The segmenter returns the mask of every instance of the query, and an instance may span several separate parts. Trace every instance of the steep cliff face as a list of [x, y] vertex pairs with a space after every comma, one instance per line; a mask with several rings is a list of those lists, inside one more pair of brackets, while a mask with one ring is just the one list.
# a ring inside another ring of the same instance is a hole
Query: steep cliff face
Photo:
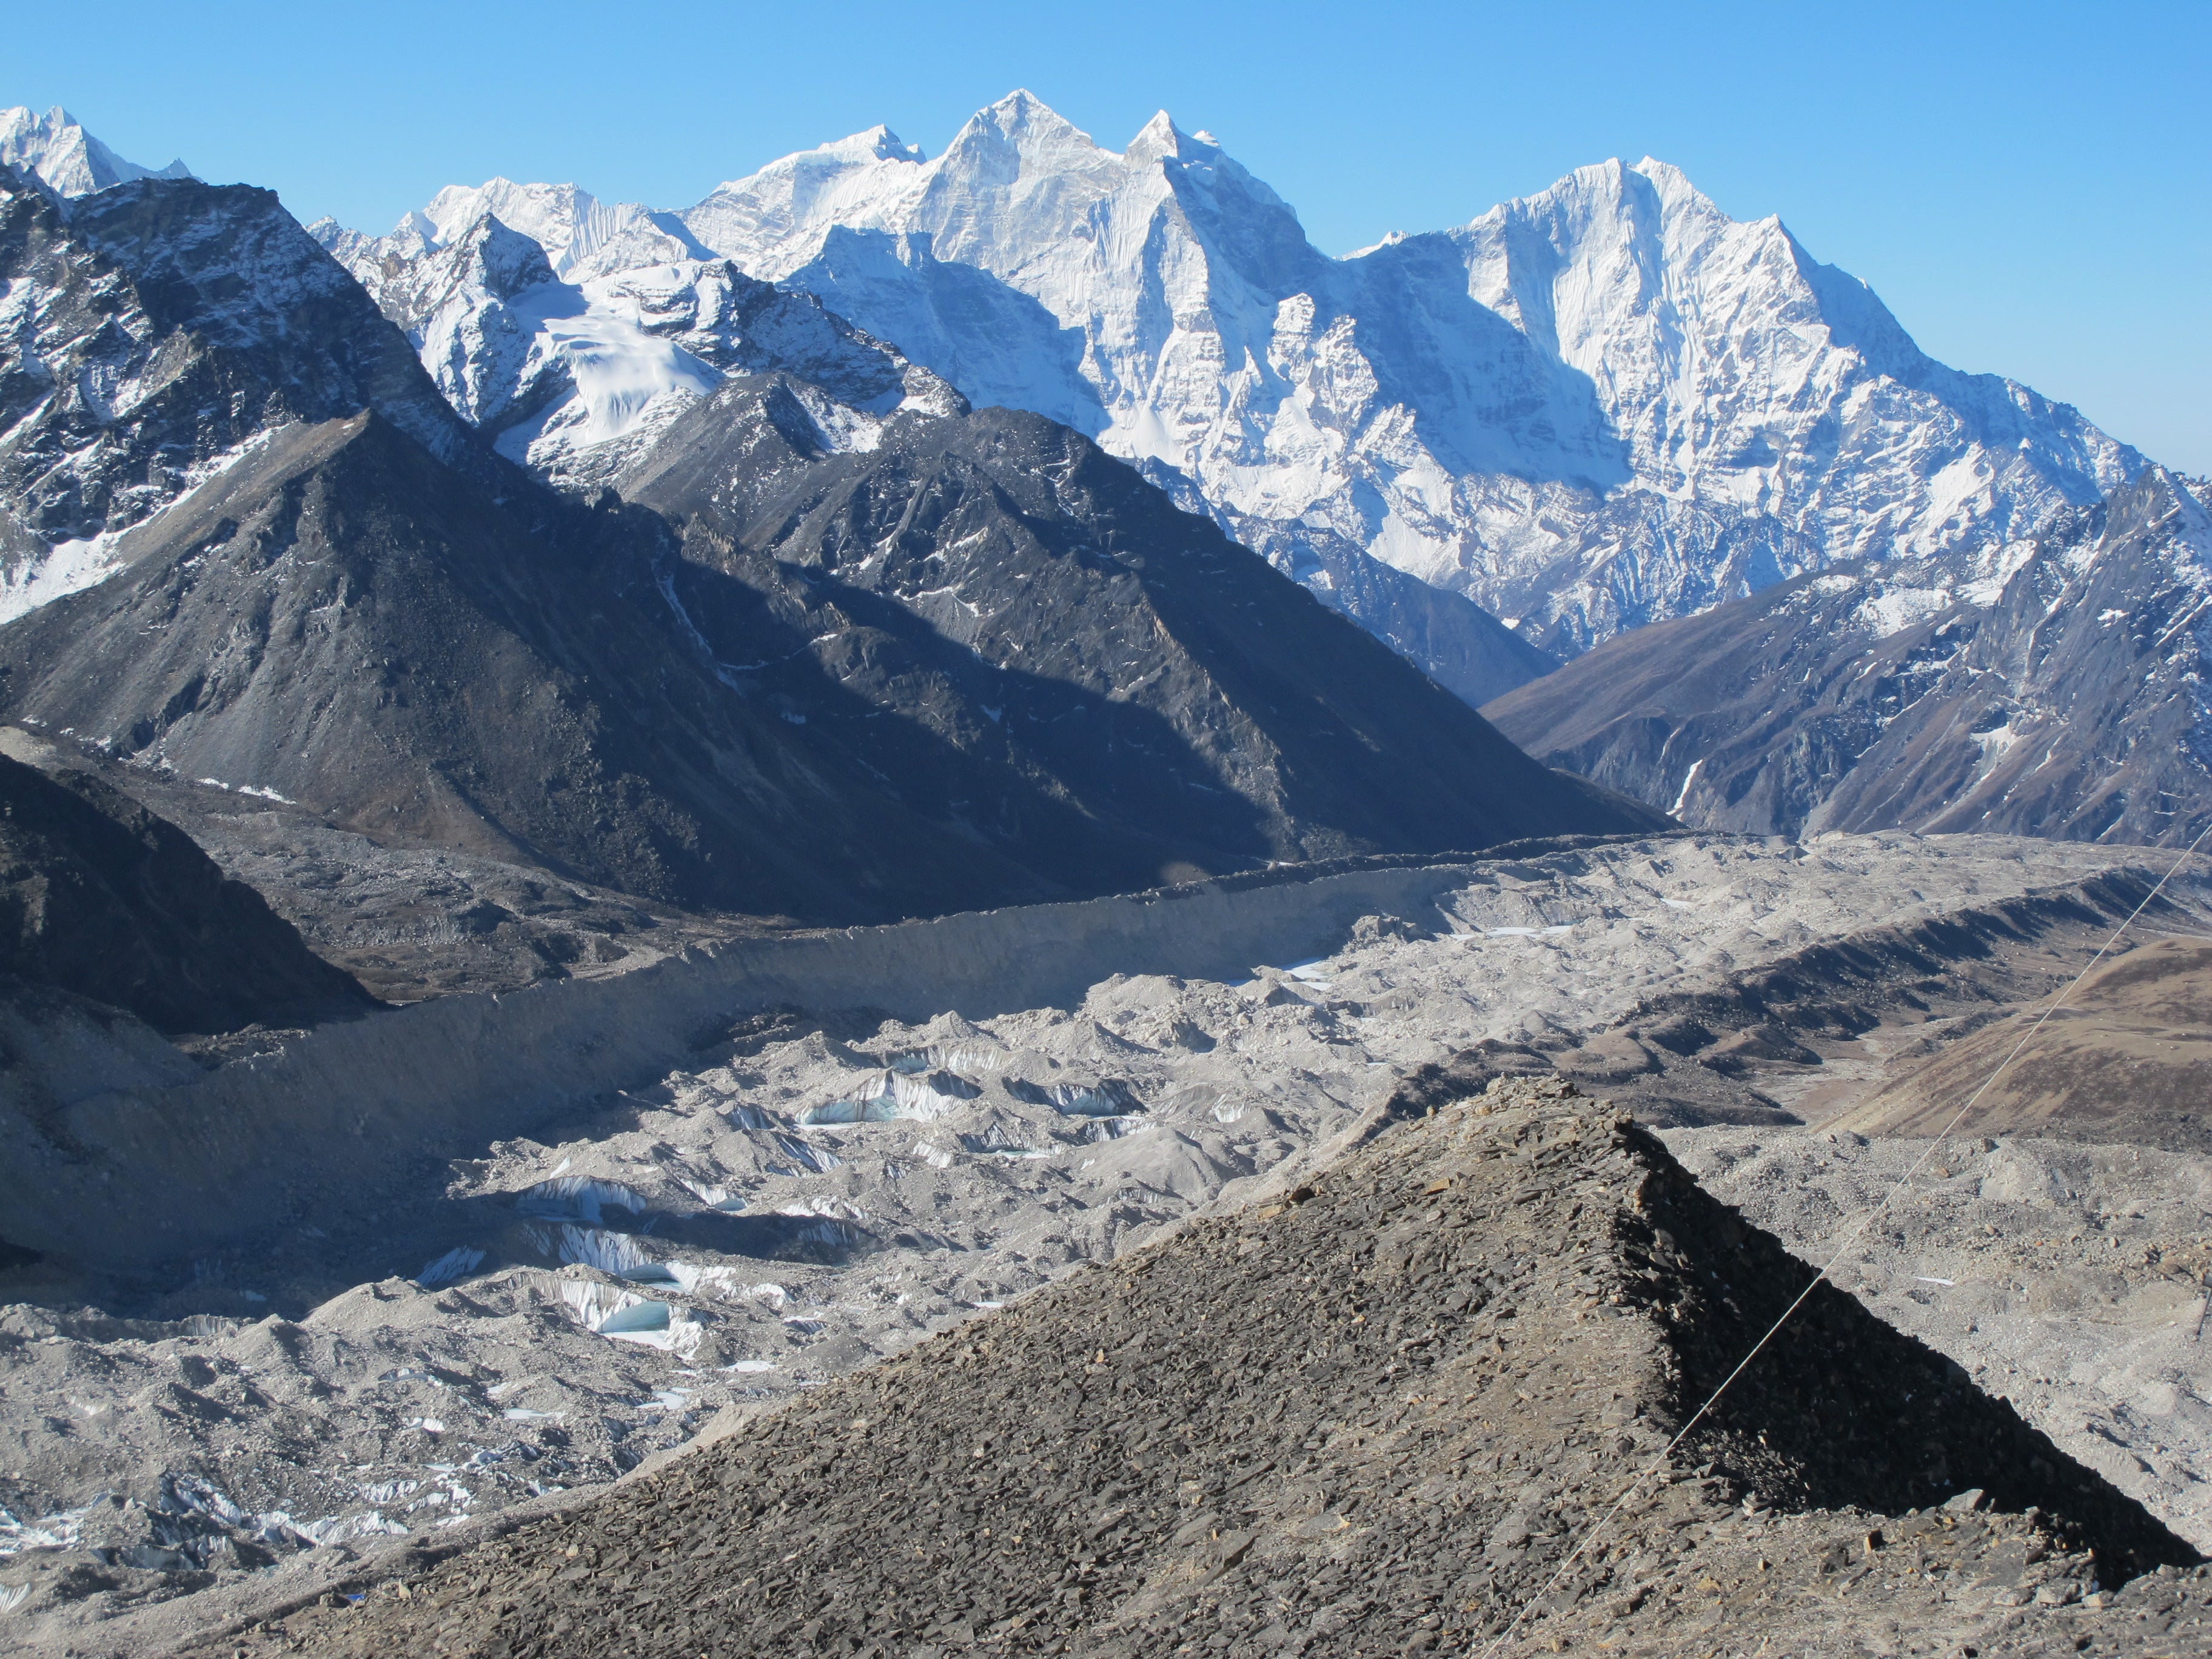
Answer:
[[0, 755], [0, 988], [48, 986], [126, 1010], [167, 1033], [216, 1034], [252, 1024], [294, 1025], [375, 1006], [353, 979], [315, 956], [252, 889], [228, 879], [182, 831], [92, 777], [65, 771], [50, 775]]
[[2203, 690], [2212, 590], [2212, 523], [2203, 487], [2155, 468], [2105, 502], [1984, 556], [1962, 576], [1948, 561], [1898, 562], [1839, 568], [1608, 641], [1553, 677], [1498, 698], [1486, 711], [1529, 750], [1705, 827], [1797, 835], [1836, 830], [1977, 830], [2152, 843], [2189, 842], [2212, 817], [2212, 724]]

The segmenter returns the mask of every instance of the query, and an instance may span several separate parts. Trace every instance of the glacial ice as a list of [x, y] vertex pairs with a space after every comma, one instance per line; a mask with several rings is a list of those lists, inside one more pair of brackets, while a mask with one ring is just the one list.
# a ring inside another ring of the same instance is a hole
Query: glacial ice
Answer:
[[595, 1281], [564, 1280], [559, 1288], [563, 1301], [577, 1321], [598, 1334], [685, 1355], [696, 1349], [704, 1335], [704, 1328], [695, 1313]]
[[1007, 1092], [1027, 1103], [1049, 1106], [1063, 1115], [1097, 1118], [1120, 1117], [1145, 1111], [1144, 1106], [1127, 1081], [1110, 1078], [1094, 1085], [1058, 1084], [1041, 1085], [1019, 1079], [1009, 1080]]
[[907, 1119], [928, 1121], [980, 1097], [981, 1089], [948, 1069], [905, 1069], [896, 1064], [873, 1076], [862, 1087], [846, 1097], [803, 1109], [796, 1121], [808, 1126], [889, 1121]]
[[516, 1207], [522, 1214], [543, 1218], [574, 1219], [597, 1224], [605, 1220], [605, 1211], [612, 1207], [636, 1215], [649, 1207], [642, 1194], [618, 1182], [578, 1176], [558, 1176], [536, 1183], [519, 1196]]
[[474, 1272], [485, 1258], [484, 1250], [459, 1245], [426, 1264], [416, 1278], [416, 1282], [428, 1290], [459, 1279]]
[[746, 1201], [743, 1195], [720, 1185], [711, 1184], [679, 1177], [679, 1183], [708, 1207], [726, 1212], [734, 1212], [744, 1209]]
[[650, 1255], [631, 1235], [565, 1222], [556, 1230], [532, 1227], [524, 1229], [524, 1236], [544, 1255], [566, 1264], [586, 1265], [633, 1281], [673, 1282], [675, 1277], [665, 1263]]

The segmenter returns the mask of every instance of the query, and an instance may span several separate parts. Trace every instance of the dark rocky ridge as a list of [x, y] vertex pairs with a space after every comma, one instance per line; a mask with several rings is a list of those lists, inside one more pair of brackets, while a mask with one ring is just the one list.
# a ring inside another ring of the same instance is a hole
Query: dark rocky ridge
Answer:
[[15, 718], [102, 739], [116, 751], [192, 776], [276, 791], [354, 829], [528, 863], [661, 899], [734, 909], [843, 918], [1042, 894], [1019, 871], [874, 800], [871, 781], [811, 760], [805, 734], [728, 694], [683, 648], [650, 575], [657, 526], [568, 507], [515, 476], [519, 501], [503, 502], [374, 416], [283, 431], [247, 464], [137, 536], [128, 568], [100, 586], [52, 602], [0, 631], [0, 696]]
[[0, 755], [0, 990], [22, 983], [53, 988], [127, 1011], [167, 1034], [213, 1035], [251, 1025], [296, 1025], [374, 1006], [373, 1000], [351, 977], [318, 957], [250, 887], [228, 879], [182, 831], [94, 779], [76, 773], [47, 774]]
[[18, 325], [0, 347], [0, 556], [12, 572], [55, 543], [125, 530], [187, 489], [195, 469], [284, 422], [321, 422], [374, 407], [447, 459], [463, 463], [473, 450], [469, 435], [401, 337], [380, 324], [374, 305], [266, 191], [181, 179], [141, 179], [61, 204], [0, 168], [0, 278], [25, 299]]
[[[1502, 1082], [1475, 1100], [1449, 1073], [1430, 1071], [1393, 1099], [1401, 1123], [1273, 1204], [1207, 1222], [819, 1391], [599, 1500], [441, 1560], [434, 1548], [352, 1613], [312, 1607], [224, 1635], [204, 1651], [446, 1652], [491, 1656], [1006, 1652], [1360, 1654], [1466, 1650], [1545, 1588], [1570, 1547], [1802, 1285], [1809, 1270], [1703, 1194], [1648, 1133], [1557, 1085]], [[1604, 1634], [1612, 1650], [1668, 1651], [1729, 1622], [1730, 1646], [1784, 1640], [1793, 1653], [1838, 1650], [1873, 1617], [1913, 1646], [2045, 1632], [2011, 1610], [2048, 1581], [2055, 1601], [2195, 1553], [1930, 1352], [1825, 1287], [1736, 1385], [1720, 1410], [1547, 1595], [1513, 1652]], [[2212, 1599], [2200, 1573], [2134, 1629], [2154, 1638]]]
[[684, 527], [684, 556], [666, 571], [670, 593], [725, 678], [850, 750], [897, 799], [938, 803], [987, 842], [1012, 842], [1055, 883], [1139, 886], [1195, 872], [1375, 851], [1486, 845], [1518, 835], [1655, 829], [1664, 820], [1530, 763], [1456, 699], [1067, 427], [1011, 410], [896, 420], [872, 450], [831, 451], [787, 381], [770, 376], [736, 379], [679, 421], [617, 487]]
[[[1486, 714], [1532, 753], [1708, 828], [1792, 835], [1903, 828], [2185, 845], [2212, 818], [2212, 751], [2201, 684], [2206, 671], [2205, 593], [2212, 586], [2212, 520], [2199, 486], [2157, 468], [2021, 550], [2019, 563], [1973, 583], [1954, 569], [1902, 566], [1844, 569], [1796, 580], [1695, 617], [1634, 629], [1486, 706]], [[1869, 614], [1887, 602], [1914, 619], [1885, 634]]]
[[[1192, 734], [1042, 669], [974, 690], [982, 666], [902, 605], [875, 599], [866, 661], [907, 641], [928, 670], [854, 683], [849, 661], [812, 657], [803, 577], [771, 564], [763, 592], [673, 556], [659, 520], [643, 510], [592, 511], [542, 494], [518, 475], [506, 500], [374, 416], [282, 431], [251, 459], [125, 541], [126, 569], [0, 629], [0, 701], [9, 715], [182, 774], [276, 792], [353, 828], [528, 863], [667, 902], [848, 922], [1152, 885], [1177, 858], [1213, 869], [1364, 850], [1447, 850], [1536, 831], [1635, 829], [1651, 817], [1534, 765], [1459, 704], [1250, 556], [1214, 538], [1215, 557], [1232, 561], [1218, 599], [1267, 619], [1274, 632], [1178, 617], [1237, 678], [1175, 650], [1176, 695], [1202, 707]], [[1099, 646], [1120, 633], [1150, 642], [1154, 619], [1072, 556], [1073, 592], [1035, 583], [1018, 623], [1040, 641], [1077, 633]], [[1011, 766], [978, 738], [998, 729], [978, 706], [995, 696], [1017, 720], [1099, 702], [1098, 737], [1036, 743]], [[755, 678], [703, 654], [695, 627], [775, 667]], [[1126, 489], [1181, 527], [1212, 536], [1103, 459]], [[1283, 643], [1285, 667], [1218, 649], [1239, 640]], [[1216, 746], [1203, 762], [1180, 758], [1194, 742]]]

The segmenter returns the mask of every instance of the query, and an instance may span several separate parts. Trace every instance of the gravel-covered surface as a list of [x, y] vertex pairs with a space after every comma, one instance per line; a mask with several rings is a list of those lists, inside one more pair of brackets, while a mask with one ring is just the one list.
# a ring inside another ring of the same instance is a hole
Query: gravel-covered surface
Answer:
[[1893, 1650], [2041, 1641], [2057, 1605], [2166, 1565], [2173, 1607], [2136, 1631], [2197, 1617], [2211, 1590], [2187, 1546], [1975, 1388], [1955, 1366], [1825, 1288], [1554, 1585], [1554, 1567], [1808, 1276], [1803, 1267], [1703, 1194], [1648, 1132], [1559, 1082], [1498, 1080], [1482, 1096], [1431, 1070], [1395, 1095], [1374, 1137], [1304, 1183], [1238, 1215], [1194, 1221], [1159, 1243], [826, 1388], [598, 1501], [436, 1562], [422, 1551], [403, 1571], [203, 1645], [198, 1652], [469, 1655], [1395, 1653], [1466, 1650], [1542, 1592], [1512, 1651], [1606, 1639], [1611, 1650], [1853, 1652], [1871, 1628]]

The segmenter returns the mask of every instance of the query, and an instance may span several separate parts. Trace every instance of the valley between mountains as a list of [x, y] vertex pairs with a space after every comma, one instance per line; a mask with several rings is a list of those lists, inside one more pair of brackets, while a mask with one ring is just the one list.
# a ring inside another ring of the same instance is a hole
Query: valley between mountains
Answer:
[[[173, 1654], [711, 1655], [2197, 1652], [2212, 1611], [2212, 1122], [2202, 1105], [2212, 1024], [2205, 676], [2212, 493], [2021, 384], [1933, 362], [1869, 292], [1771, 221], [1737, 222], [1662, 161], [1605, 162], [1462, 223], [1331, 258], [1216, 138], [1159, 116], [1117, 152], [1015, 92], [930, 158], [878, 127], [657, 209], [504, 178], [444, 191], [386, 234], [296, 220], [271, 191], [127, 162], [60, 111], [0, 114], [0, 1648], [51, 1659]], [[1827, 1281], [1701, 1415], [1820, 1266]]]

